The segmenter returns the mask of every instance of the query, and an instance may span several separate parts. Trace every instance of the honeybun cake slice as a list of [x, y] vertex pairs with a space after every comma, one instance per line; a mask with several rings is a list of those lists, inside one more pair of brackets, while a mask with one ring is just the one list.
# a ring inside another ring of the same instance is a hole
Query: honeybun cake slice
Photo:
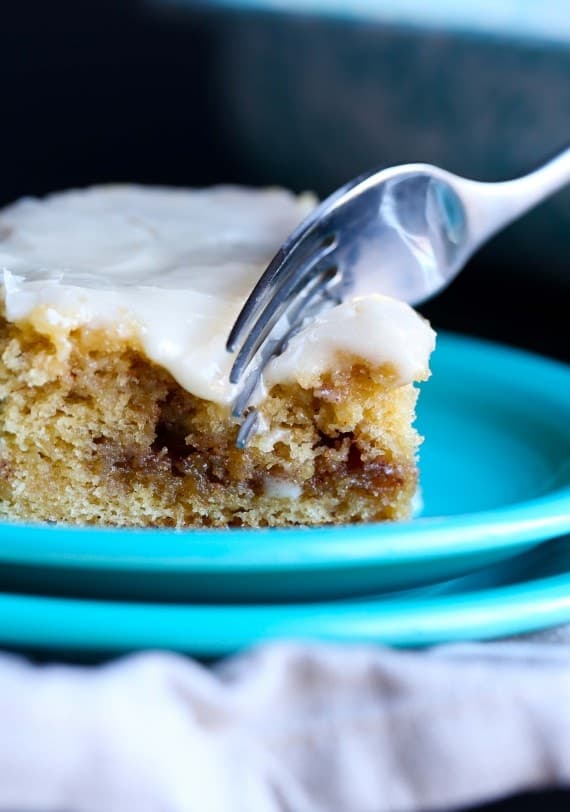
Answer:
[[0, 212], [0, 515], [5, 520], [126, 526], [211, 527], [308, 525], [408, 518], [418, 481], [417, 452], [420, 439], [413, 425], [417, 392], [413, 382], [426, 379], [435, 337], [430, 325], [406, 304], [380, 295], [351, 299], [319, 316], [293, 339], [284, 354], [270, 362], [256, 397], [261, 418], [259, 429], [244, 450], [235, 447], [238, 426], [229, 409], [237, 391], [227, 378], [233, 358], [225, 350], [226, 336], [244, 300], [278, 246], [315, 204], [312, 198], [277, 189], [263, 190], [229, 187], [195, 190], [113, 186], [61, 193], [42, 199], [24, 199]]

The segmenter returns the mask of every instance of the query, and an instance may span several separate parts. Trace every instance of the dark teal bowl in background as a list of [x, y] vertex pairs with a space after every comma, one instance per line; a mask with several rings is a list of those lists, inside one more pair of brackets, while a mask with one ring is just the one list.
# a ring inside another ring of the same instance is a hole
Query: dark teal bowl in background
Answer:
[[[507, 4], [490, 0], [426, 3], [390, 0], [146, 0], [152, 19], [177, 26], [181, 35], [203, 30], [209, 45], [201, 68], [209, 83], [209, 125], [225, 175], [252, 183], [278, 183], [298, 189], [311, 188], [323, 195], [371, 167], [417, 161], [435, 163], [451, 171], [481, 180], [502, 180], [528, 171], [570, 141], [570, 6], [566, 0], [516, 0]], [[556, 278], [569, 287], [570, 190], [565, 191], [510, 229], [488, 254], [489, 263], [502, 262], [513, 272]]]

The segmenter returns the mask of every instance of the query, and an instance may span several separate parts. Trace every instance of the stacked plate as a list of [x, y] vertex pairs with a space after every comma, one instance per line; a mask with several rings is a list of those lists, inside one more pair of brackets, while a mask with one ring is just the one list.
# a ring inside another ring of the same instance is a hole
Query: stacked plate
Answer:
[[0, 645], [102, 653], [163, 646], [202, 656], [218, 656], [264, 640], [284, 637], [420, 645], [459, 639], [488, 638], [570, 622], [570, 535], [570, 469], [570, 367], [521, 352], [472, 339], [443, 335], [435, 355], [432, 378], [421, 395], [419, 426], [426, 438], [421, 458], [424, 509], [420, 518], [407, 523], [311, 529], [200, 531], [137, 531], [0, 525]]

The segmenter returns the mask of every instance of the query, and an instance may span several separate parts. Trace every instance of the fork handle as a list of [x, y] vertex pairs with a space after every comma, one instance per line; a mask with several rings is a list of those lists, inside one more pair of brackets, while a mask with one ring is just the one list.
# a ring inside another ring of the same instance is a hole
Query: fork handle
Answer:
[[481, 183], [469, 181], [472, 203], [470, 222], [472, 237], [479, 245], [497, 232], [544, 200], [570, 183], [570, 146], [536, 170], [522, 177], [508, 181], [492, 183]]

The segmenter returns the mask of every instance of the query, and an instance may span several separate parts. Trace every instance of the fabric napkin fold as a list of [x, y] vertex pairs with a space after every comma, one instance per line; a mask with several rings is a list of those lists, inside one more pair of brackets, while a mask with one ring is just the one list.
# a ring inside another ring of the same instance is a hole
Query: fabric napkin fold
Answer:
[[308, 812], [388, 812], [449, 808], [535, 787], [570, 785], [570, 627], [499, 643], [449, 645], [422, 652], [407, 652], [373, 647], [275, 643], [232, 658], [211, 669], [178, 655], [157, 652], [133, 655], [102, 666], [35, 665], [8, 654], [0, 655], [0, 809], [51, 812]]

